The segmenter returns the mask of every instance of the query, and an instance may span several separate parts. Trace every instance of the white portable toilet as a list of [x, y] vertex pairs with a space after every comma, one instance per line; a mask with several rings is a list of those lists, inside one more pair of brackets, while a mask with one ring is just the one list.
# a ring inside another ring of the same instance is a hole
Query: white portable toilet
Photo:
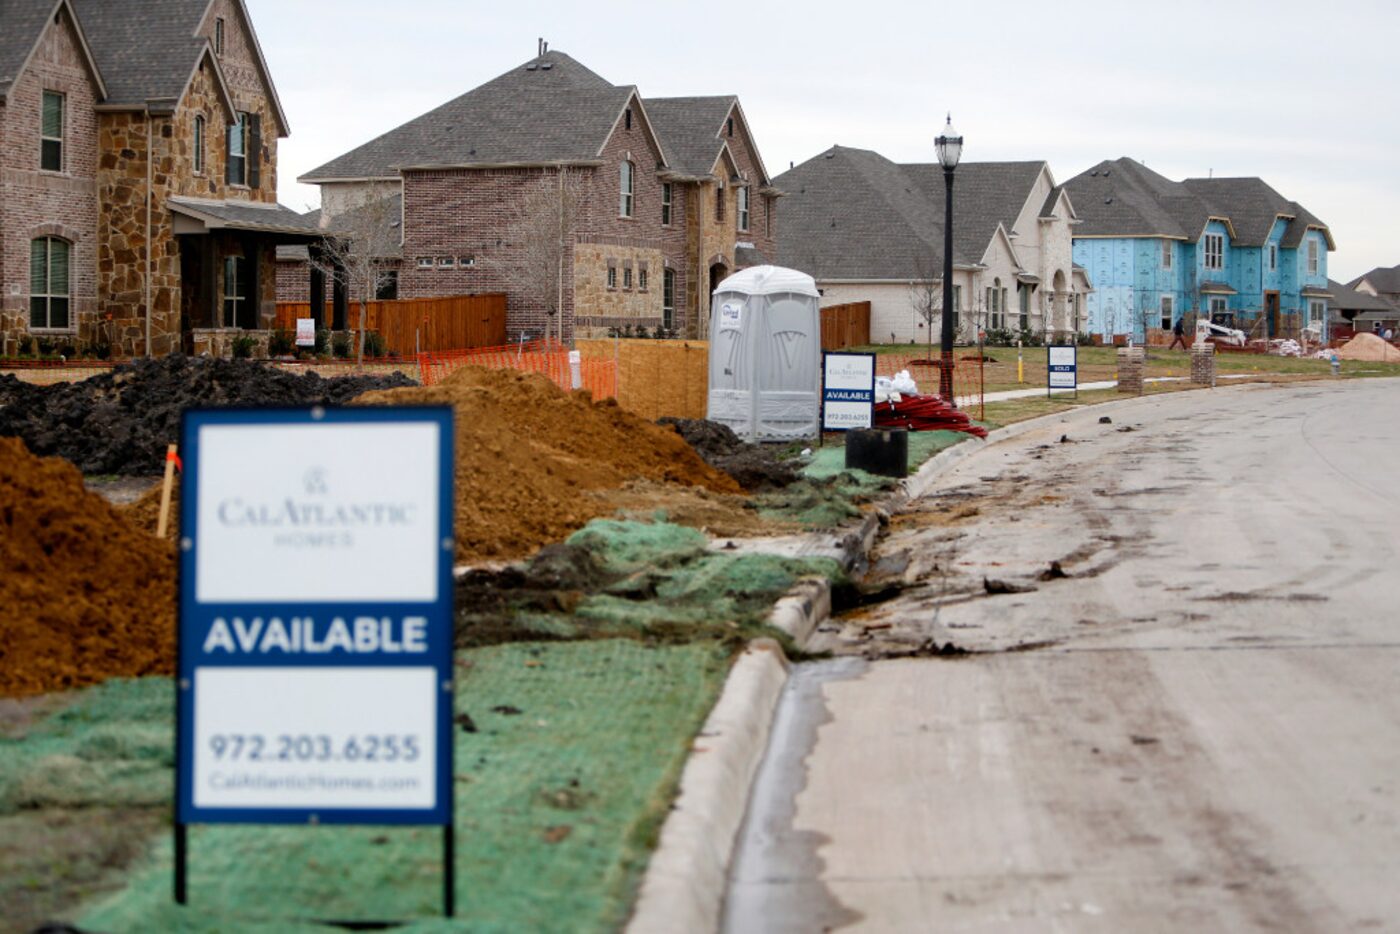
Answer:
[[767, 265], [745, 269], [723, 280], [713, 292], [710, 332], [708, 419], [724, 424], [747, 440], [780, 441], [816, 437], [819, 429], [821, 349], [819, 295], [813, 277], [795, 270]]

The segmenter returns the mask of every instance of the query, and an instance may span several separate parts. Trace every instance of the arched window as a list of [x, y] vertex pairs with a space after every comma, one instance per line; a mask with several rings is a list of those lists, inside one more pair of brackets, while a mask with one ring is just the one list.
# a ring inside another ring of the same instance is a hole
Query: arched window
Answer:
[[54, 237], [41, 237], [31, 241], [30, 296], [30, 327], [37, 329], [68, 329], [70, 325], [69, 305], [70, 299], [70, 243]]
[[624, 160], [620, 166], [620, 217], [632, 217], [634, 210], [634, 167], [632, 162]]

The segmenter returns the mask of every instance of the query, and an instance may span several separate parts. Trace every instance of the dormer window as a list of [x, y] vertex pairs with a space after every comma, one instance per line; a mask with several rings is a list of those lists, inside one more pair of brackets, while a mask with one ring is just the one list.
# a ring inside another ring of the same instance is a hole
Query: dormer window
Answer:
[[1167, 239], [1163, 239], [1162, 243], [1161, 260], [1162, 269], [1167, 270], [1171, 270], [1173, 266], [1173, 246], [1171, 241]]
[[1315, 239], [1309, 239], [1308, 246], [1307, 267], [1309, 276], [1315, 276], [1319, 275], [1320, 267], [1320, 254], [1318, 241]]
[[224, 18], [220, 17], [215, 19], [214, 38], [214, 50], [217, 55], [223, 55], [225, 47], [225, 23]]
[[734, 120], [732, 116], [727, 119], [726, 129], [727, 131], [727, 136], [732, 138], [734, 134]]
[[625, 130], [632, 130], [632, 111], [630, 107], [625, 110], [624, 120]]
[[620, 199], [619, 212], [621, 217], [633, 217], [634, 205], [634, 166], [632, 162], [624, 160], [620, 166]]
[[41, 160], [41, 170], [59, 172], [63, 167], [63, 142], [65, 97], [62, 93], [45, 90], [42, 95]]
[[1211, 270], [1223, 270], [1224, 244], [1224, 237], [1220, 234], [1205, 234], [1204, 239], [1204, 268]]

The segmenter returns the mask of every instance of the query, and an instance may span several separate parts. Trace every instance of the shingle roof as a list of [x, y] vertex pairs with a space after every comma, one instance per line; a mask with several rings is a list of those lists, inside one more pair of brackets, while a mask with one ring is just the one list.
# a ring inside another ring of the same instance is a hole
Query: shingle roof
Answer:
[[49, 17], [57, 6], [57, 0], [0, 0], [0, 97], [3, 97], [25, 63], [38, 40]]
[[564, 162], [581, 162], [595, 158], [634, 87], [615, 87], [562, 52], [550, 51], [301, 176], [301, 181], [312, 182], [338, 179], [391, 177], [407, 166]]
[[1284, 247], [1297, 248], [1309, 228], [1320, 228], [1332, 242], [1325, 224], [1296, 202], [1287, 199], [1257, 177], [1227, 178], [1192, 178], [1176, 183], [1127, 157], [1104, 161], [1066, 182], [1081, 222], [1075, 236], [1160, 236], [1195, 241], [1211, 217], [1229, 219], [1233, 241], [1242, 246], [1263, 246], [1280, 214], [1290, 219], [1281, 242]]
[[645, 101], [644, 106], [664, 147], [671, 168], [686, 175], [698, 176], [710, 174], [724, 144], [722, 133], [725, 119], [738, 98], [732, 96], [653, 98]]
[[[912, 279], [941, 273], [945, 190], [941, 166], [934, 164], [898, 165], [873, 152], [837, 146], [775, 178], [772, 183], [786, 191], [778, 244], [778, 263], [805, 270], [820, 279]], [[1010, 231], [1045, 163], [1041, 162], [965, 163], [956, 170], [954, 193], [954, 261], [962, 266], [980, 262], [999, 224]]]
[[1348, 283], [1350, 287], [1354, 287], [1364, 280], [1368, 281], [1377, 292], [1386, 293], [1400, 293], [1400, 264], [1393, 267], [1378, 267]]
[[123, 0], [119, 4], [107, 0], [72, 0], [107, 86], [109, 104], [136, 105], [152, 100], [176, 101], [182, 92], [208, 42], [194, 34], [209, 5], [208, 0]]
[[281, 204], [265, 204], [242, 201], [220, 201], [181, 197], [169, 197], [166, 203], [176, 212], [203, 221], [209, 229], [229, 229], [300, 235], [320, 235], [321, 231], [317, 222]]

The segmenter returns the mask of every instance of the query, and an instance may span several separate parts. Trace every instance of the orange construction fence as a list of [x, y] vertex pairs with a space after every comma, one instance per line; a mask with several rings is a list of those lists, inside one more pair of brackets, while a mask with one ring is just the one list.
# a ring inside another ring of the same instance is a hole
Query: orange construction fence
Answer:
[[[574, 388], [568, 348], [554, 341], [537, 341], [522, 344], [418, 354], [421, 383], [426, 386], [441, 382], [457, 369], [466, 366], [479, 366], [497, 369], [509, 369], [542, 374], [565, 390]], [[580, 361], [580, 388], [588, 390], [594, 399], [615, 398], [617, 394], [617, 366], [614, 360], [584, 359]]]
[[[980, 420], [985, 417], [984, 366], [981, 352], [975, 347], [962, 347], [954, 350], [953, 394], [956, 407]], [[876, 376], [892, 377], [898, 372], [907, 370], [917, 386], [920, 394], [935, 395], [939, 394], [941, 372], [940, 359], [936, 350], [931, 360], [927, 352], [912, 354], [879, 354], [876, 358]]]

